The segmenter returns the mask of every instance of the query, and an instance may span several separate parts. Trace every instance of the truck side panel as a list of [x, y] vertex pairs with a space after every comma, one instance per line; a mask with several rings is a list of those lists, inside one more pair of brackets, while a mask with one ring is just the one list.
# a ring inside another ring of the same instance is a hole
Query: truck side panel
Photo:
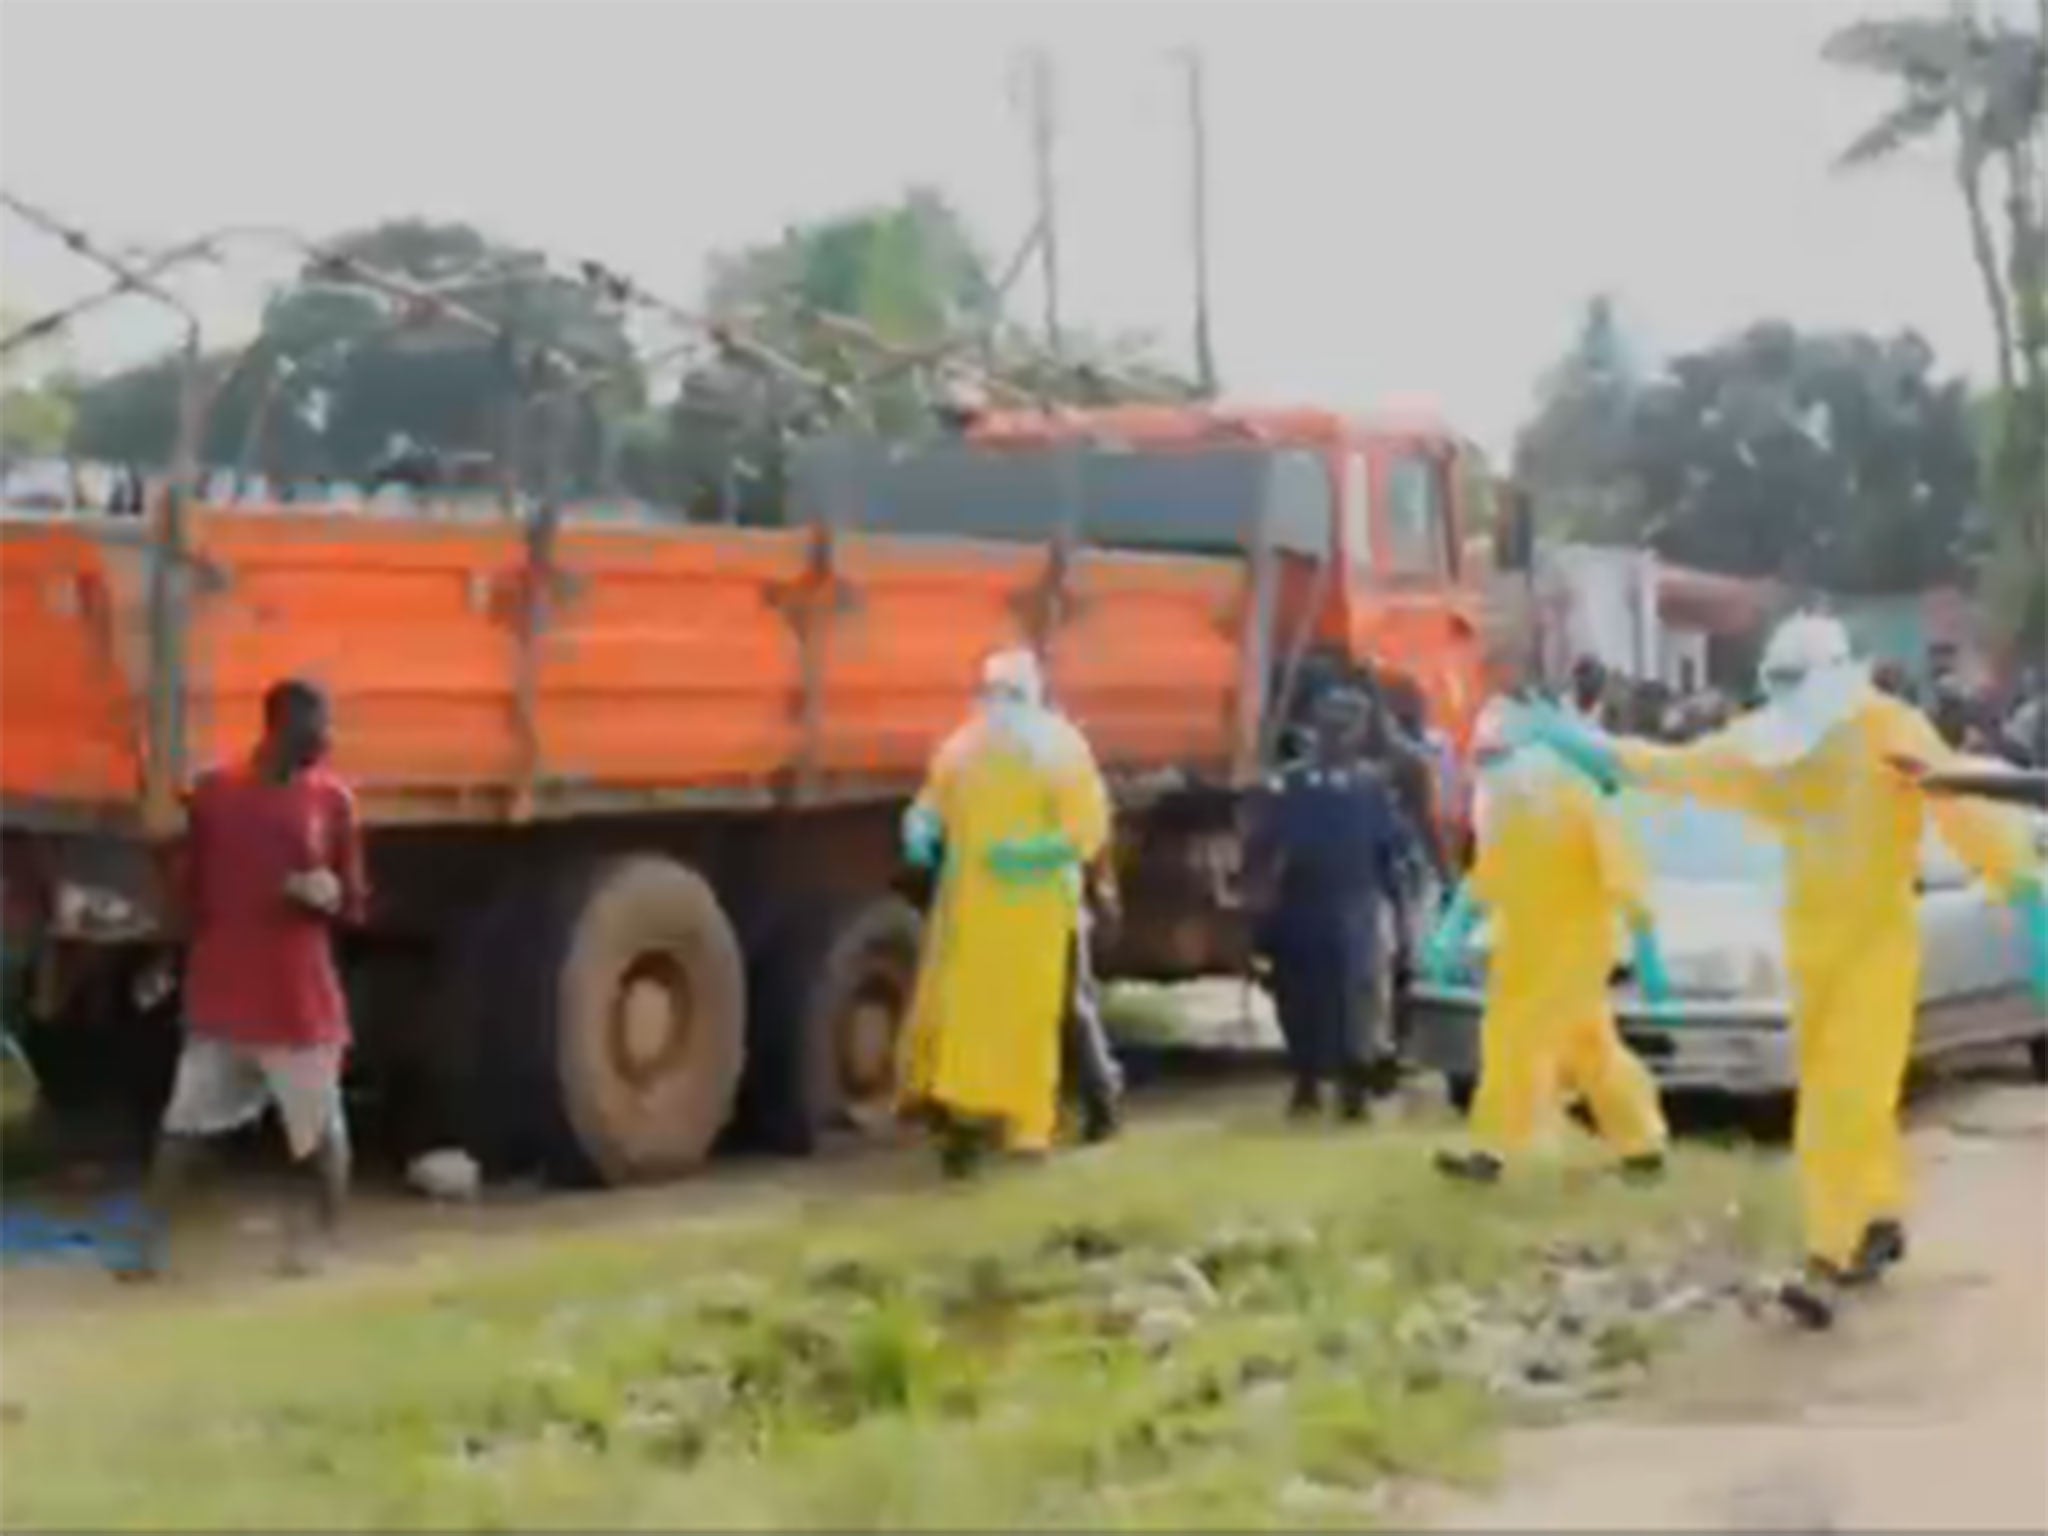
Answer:
[[[839, 561], [849, 600], [834, 625], [826, 656], [821, 765], [830, 777], [915, 778], [936, 742], [958, 723], [980, 657], [1028, 636], [1033, 605], [1053, 595], [1047, 550], [1030, 546], [923, 541], [876, 536], [846, 540]], [[1114, 769], [1141, 770], [1180, 766], [1223, 772], [1229, 763], [1240, 644], [1242, 568], [1228, 562], [1091, 551], [1076, 553], [1056, 597], [1061, 619], [1051, 629], [1049, 673], [1056, 699], [1084, 730], [1101, 762]]]
[[417, 522], [384, 517], [209, 509], [192, 515], [189, 540], [202, 576], [187, 618], [187, 763], [194, 772], [246, 753], [258, 729], [262, 691], [280, 677], [301, 674], [329, 688], [337, 713], [337, 767], [357, 785], [373, 818], [402, 818], [501, 793], [515, 773], [518, 756], [510, 701], [516, 634], [506, 615], [525, 556], [517, 531], [500, 526]]
[[559, 600], [539, 641], [538, 722], [543, 773], [570, 800], [581, 790], [628, 796], [672, 790], [745, 796], [760, 793], [798, 749], [798, 720], [791, 707], [798, 680], [798, 648], [777, 599], [792, 588], [802, 569], [802, 541], [797, 534], [733, 530], [565, 529], [556, 552]]
[[1245, 585], [1242, 569], [1232, 562], [1091, 553], [1078, 562], [1075, 611], [1051, 647], [1052, 685], [1105, 764], [1158, 768], [1181, 766], [1221, 776], [1231, 764], [1243, 637]]
[[145, 607], [146, 557], [137, 528], [126, 541], [88, 524], [10, 520], [0, 527], [0, 765], [0, 790], [11, 805], [63, 811], [89, 818], [120, 817], [132, 807], [142, 781], [142, 699], [145, 686], [140, 628]]
[[[827, 539], [816, 530], [638, 529], [565, 525], [547, 551], [530, 550], [525, 530], [500, 524], [287, 509], [191, 509], [183, 682], [187, 775], [246, 752], [259, 726], [261, 693], [282, 675], [309, 676], [335, 699], [337, 768], [355, 783], [371, 822], [494, 822], [512, 816], [730, 806], [907, 793], [936, 744], [963, 715], [981, 656], [1034, 634], [1048, 610], [1052, 685], [1113, 773], [1187, 767], [1222, 773], [1231, 762], [1243, 629], [1244, 569], [1235, 561], [1083, 550], [1064, 561], [1042, 547], [879, 536]], [[7, 542], [6, 780], [10, 802], [102, 800], [132, 810], [141, 778], [136, 702], [147, 690], [146, 650], [132, 639], [124, 670], [109, 636], [140, 633], [142, 548], [123, 549], [103, 531], [10, 528]], [[60, 594], [75, 588], [109, 593], [78, 605]]]

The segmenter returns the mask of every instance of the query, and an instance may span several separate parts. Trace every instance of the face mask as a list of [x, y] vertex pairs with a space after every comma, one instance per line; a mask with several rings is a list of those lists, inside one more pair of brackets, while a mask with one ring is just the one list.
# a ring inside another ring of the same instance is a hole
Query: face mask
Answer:
[[1011, 734], [1020, 732], [1030, 717], [1030, 708], [1021, 700], [1011, 696], [995, 696], [986, 700], [983, 706], [983, 714], [993, 728]]
[[1809, 756], [1833, 730], [1854, 713], [1869, 684], [1862, 667], [1846, 662], [1806, 672], [1772, 671], [1763, 678], [1767, 699], [1765, 706], [1742, 723], [1737, 735], [1754, 761], [1769, 767], [1789, 766]]

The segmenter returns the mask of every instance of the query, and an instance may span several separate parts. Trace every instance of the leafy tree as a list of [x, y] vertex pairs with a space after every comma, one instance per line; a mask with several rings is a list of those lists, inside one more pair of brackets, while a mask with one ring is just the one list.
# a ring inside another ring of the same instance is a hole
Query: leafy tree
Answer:
[[1935, 378], [1933, 351], [1916, 335], [1803, 334], [1783, 323], [1763, 323], [1718, 346], [1674, 360], [1667, 378], [1648, 386], [1632, 414], [1624, 486], [1638, 535], [1674, 559], [1740, 574], [1772, 576], [1842, 591], [1889, 591], [1915, 588], [1956, 574], [1975, 507], [1977, 466], [1968, 395], [1961, 381]]
[[74, 411], [71, 399], [61, 390], [46, 386], [30, 387], [10, 387], [0, 392], [0, 456], [43, 457], [61, 454], [69, 438]]
[[[243, 354], [206, 360], [220, 382], [202, 452], [208, 462], [242, 462], [281, 477], [325, 474], [360, 479], [399, 438], [444, 451], [499, 454], [507, 443], [508, 412], [566, 383], [544, 366], [542, 347], [572, 352], [611, 386], [573, 401], [566, 468], [571, 481], [595, 479], [603, 454], [602, 414], [637, 405], [642, 389], [631, 344], [616, 306], [588, 284], [553, 271], [534, 253], [498, 246], [467, 225], [391, 222], [330, 244], [333, 259], [312, 261], [266, 307], [259, 336]], [[139, 462], [163, 462], [175, 438], [181, 367], [169, 356], [100, 380], [81, 391], [73, 448], [82, 454]], [[395, 301], [363, 281], [361, 266], [396, 276], [479, 314], [507, 333], [501, 340], [457, 322], [444, 307]], [[529, 484], [542, 478], [541, 446], [530, 431], [516, 439], [525, 449], [513, 472]]]
[[[28, 341], [0, 360], [0, 457], [45, 457], [62, 453], [68, 439], [74, 412], [72, 382], [61, 351], [52, 341]], [[29, 317], [0, 304], [0, 334], [10, 334]]]
[[1566, 534], [1613, 537], [1626, 531], [1629, 512], [1622, 489], [1632, 415], [1644, 383], [1610, 295], [1600, 294], [1588, 301], [1572, 346], [1538, 385], [1539, 413], [1519, 435], [1515, 448], [1516, 477], [1531, 493], [1535, 513], [1545, 526]]
[[1538, 415], [1521, 436], [1517, 463], [1554, 529], [1647, 545], [1676, 560], [1738, 574], [1777, 577], [1842, 591], [1902, 591], [1955, 575], [1976, 531], [1978, 459], [1972, 403], [1962, 383], [1937, 376], [1932, 350], [1915, 334], [1883, 339], [1855, 333], [1803, 333], [1781, 322], [1759, 323], [1711, 348], [1676, 357], [1658, 377], [1639, 375], [1611, 326], [1611, 312], [1596, 302], [1576, 343], [1544, 383]]
[[714, 259], [706, 288], [711, 316], [789, 365], [777, 368], [729, 351], [688, 372], [668, 410], [665, 437], [644, 420], [632, 428], [622, 458], [627, 482], [650, 499], [687, 505], [693, 517], [779, 521], [787, 458], [798, 438], [843, 425], [905, 439], [935, 429], [937, 409], [955, 384], [992, 378], [1012, 396], [1082, 404], [1140, 397], [1193, 398], [1193, 387], [1156, 362], [1150, 338], [1068, 336], [1065, 356], [1051, 360], [1023, 330], [1002, 320], [1000, 284], [957, 211], [935, 192], [913, 189], [895, 204], [858, 209], [792, 228], [776, 241]]

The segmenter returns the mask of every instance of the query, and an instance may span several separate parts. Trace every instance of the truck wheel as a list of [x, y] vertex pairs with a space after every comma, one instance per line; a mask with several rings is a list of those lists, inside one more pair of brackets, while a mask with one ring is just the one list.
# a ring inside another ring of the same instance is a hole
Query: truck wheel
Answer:
[[823, 1132], [844, 1128], [871, 1138], [894, 1124], [898, 1038], [911, 1003], [922, 922], [910, 904], [893, 895], [864, 900], [828, 902], [793, 914], [771, 932], [755, 959], [753, 1031], [740, 1113], [748, 1133], [766, 1148], [792, 1155], [809, 1155]]
[[555, 1110], [550, 1162], [562, 1173], [614, 1183], [672, 1178], [701, 1164], [728, 1118], [744, 1060], [745, 976], [738, 941], [711, 888], [694, 872], [664, 857], [640, 855], [605, 862], [566, 888], [550, 922], [551, 983], [533, 991]]
[[1773, 1091], [1757, 1095], [1743, 1102], [1742, 1109], [1744, 1126], [1752, 1140], [1767, 1145], [1780, 1145], [1790, 1140], [1794, 1131], [1797, 1112], [1797, 1094], [1791, 1091]]

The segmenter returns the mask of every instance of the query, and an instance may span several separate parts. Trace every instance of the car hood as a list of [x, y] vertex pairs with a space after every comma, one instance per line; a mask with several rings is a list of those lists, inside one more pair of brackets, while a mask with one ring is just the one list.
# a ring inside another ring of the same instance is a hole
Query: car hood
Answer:
[[[1779, 955], [1782, 951], [1782, 893], [1772, 887], [1753, 883], [1661, 880], [1650, 883], [1649, 902], [1661, 949], [1667, 958], [1675, 954], [1726, 953]], [[1491, 919], [1482, 919], [1471, 945], [1480, 955], [1491, 951]], [[1630, 937], [1619, 922], [1616, 926], [1616, 962], [1624, 965], [1631, 957]]]
[[1782, 924], [1783, 894], [1776, 887], [1745, 882], [1655, 881], [1650, 889], [1650, 905], [1660, 944], [1666, 957], [1707, 953], [1780, 956], [1783, 950]]

